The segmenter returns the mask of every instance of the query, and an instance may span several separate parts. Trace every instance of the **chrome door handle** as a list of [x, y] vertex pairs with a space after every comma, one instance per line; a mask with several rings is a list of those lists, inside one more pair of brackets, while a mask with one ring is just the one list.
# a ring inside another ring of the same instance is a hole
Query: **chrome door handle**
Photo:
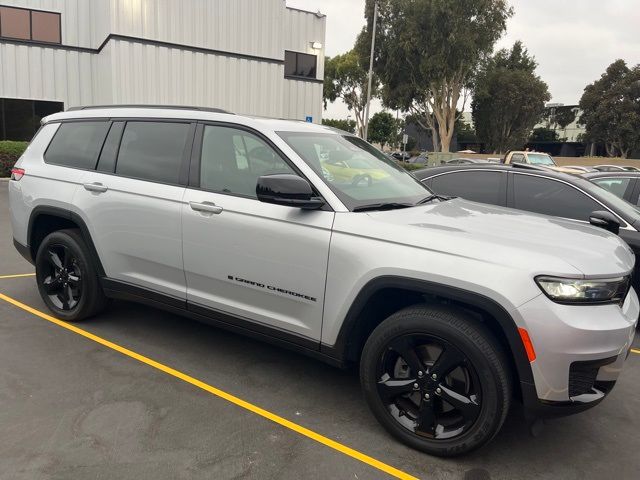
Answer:
[[83, 185], [85, 189], [85, 190], [93, 192], [102, 193], [107, 191], [108, 187], [100, 183], [96, 182], [94, 183], [87, 183]]
[[192, 210], [207, 213], [218, 214], [222, 213], [223, 209], [222, 207], [218, 206], [211, 202], [188, 202]]

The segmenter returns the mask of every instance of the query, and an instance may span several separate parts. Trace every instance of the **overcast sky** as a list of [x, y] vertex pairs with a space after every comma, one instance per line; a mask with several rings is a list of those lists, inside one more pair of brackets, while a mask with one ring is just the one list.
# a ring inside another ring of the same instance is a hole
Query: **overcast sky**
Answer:
[[[521, 40], [538, 62], [537, 72], [549, 86], [553, 102], [568, 104], [577, 104], [585, 86], [598, 78], [608, 65], [618, 58], [625, 59], [629, 65], [640, 64], [640, 0], [509, 0], [516, 13], [509, 21], [506, 34], [499, 42], [496, 48], [509, 47], [517, 40]], [[313, 11], [319, 10], [327, 15], [326, 54], [330, 56], [347, 51], [351, 48], [364, 23], [364, 0], [287, 0], [287, 5]], [[336, 102], [324, 112], [324, 118], [345, 118], [349, 113], [345, 106]]]

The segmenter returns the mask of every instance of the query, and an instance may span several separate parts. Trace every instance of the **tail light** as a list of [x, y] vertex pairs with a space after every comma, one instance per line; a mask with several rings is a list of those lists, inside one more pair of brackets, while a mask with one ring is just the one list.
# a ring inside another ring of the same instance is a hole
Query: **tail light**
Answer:
[[20, 181], [25, 174], [25, 170], [21, 168], [12, 168], [11, 171], [11, 180]]

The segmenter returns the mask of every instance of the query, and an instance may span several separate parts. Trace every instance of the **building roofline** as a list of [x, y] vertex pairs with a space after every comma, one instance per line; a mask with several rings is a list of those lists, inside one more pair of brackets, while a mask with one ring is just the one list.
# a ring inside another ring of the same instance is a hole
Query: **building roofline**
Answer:
[[300, 12], [314, 15], [318, 18], [326, 18], [326, 14], [321, 13], [320, 11], [316, 12], [311, 11], [285, 5], [285, 8], [291, 10]]

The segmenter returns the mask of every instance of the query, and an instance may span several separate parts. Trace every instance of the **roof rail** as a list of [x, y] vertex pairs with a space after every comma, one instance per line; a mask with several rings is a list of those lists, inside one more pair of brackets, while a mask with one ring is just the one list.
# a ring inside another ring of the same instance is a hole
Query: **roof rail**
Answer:
[[234, 114], [233, 113], [219, 108], [190, 106], [172, 105], [164, 105], [132, 104], [114, 104], [112, 105], [100, 105], [82, 106], [70, 107], [65, 111], [76, 111], [96, 109], [123, 108], [138, 108], [161, 109], [193, 110], [216, 113]]

